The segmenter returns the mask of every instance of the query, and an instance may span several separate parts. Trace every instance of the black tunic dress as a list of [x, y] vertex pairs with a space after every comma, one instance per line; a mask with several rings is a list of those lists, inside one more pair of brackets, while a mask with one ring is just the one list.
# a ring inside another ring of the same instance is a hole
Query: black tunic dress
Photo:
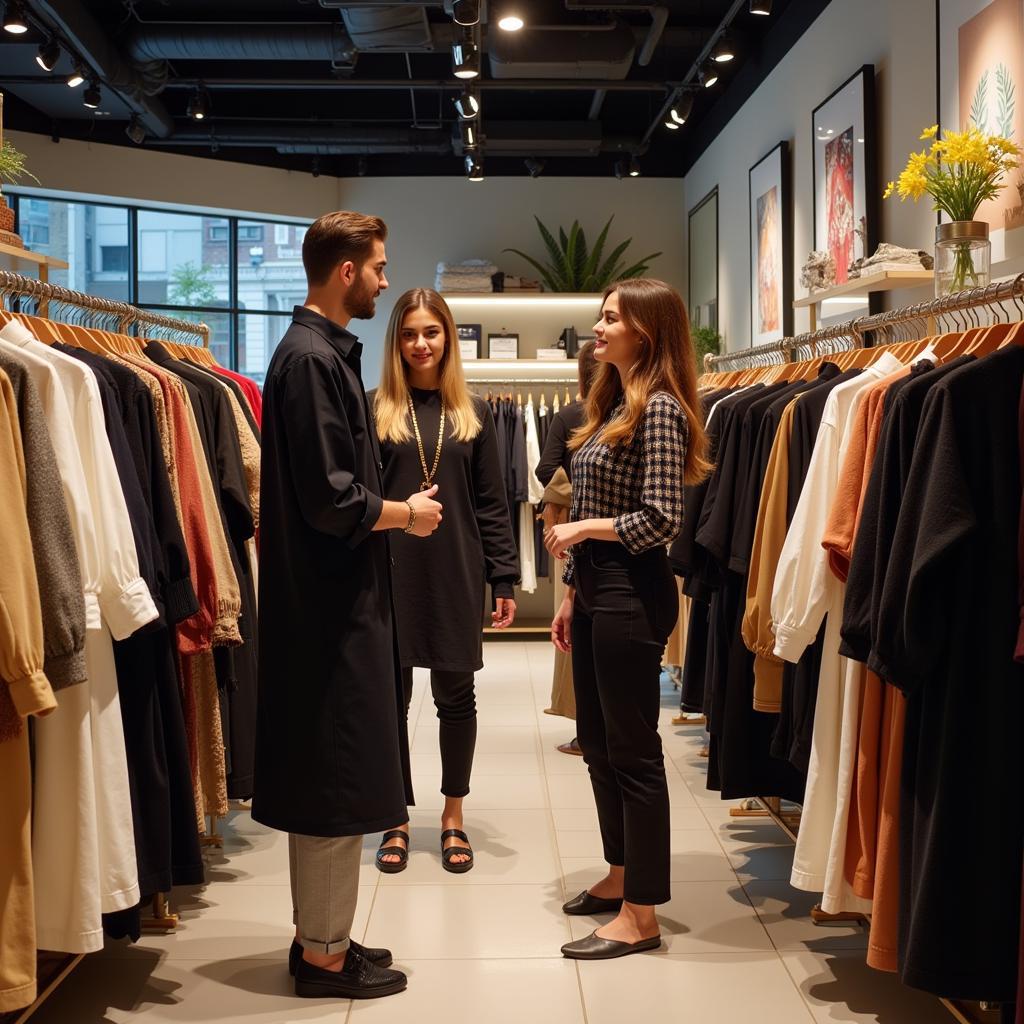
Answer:
[[280, 830], [318, 836], [360, 835], [389, 829], [407, 821], [412, 796], [390, 572], [388, 533], [371, 531], [381, 514], [383, 489], [377, 440], [360, 375], [361, 347], [352, 334], [311, 310], [296, 306], [292, 324], [271, 360], [264, 393], [261, 506], [259, 693], [253, 819]]
[[[494, 419], [486, 402], [474, 397], [473, 401], [482, 426], [479, 434], [470, 441], [456, 441], [447, 427], [436, 477], [437, 499], [443, 506], [443, 522], [429, 538], [417, 538], [396, 532], [392, 538], [396, 603], [402, 666], [472, 673], [482, 668], [482, 617], [486, 583], [491, 584], [494, 597], [513, 597], [513, 585], [519, 581], [518, 561], [498, 451]], [[400, 502], [419, 489], [424, 479], [415, 437], [403, 443], [381, 442], [385, 497]], [[428, 468], [433, 466], [440, 422], [440, 392], [411, 389]]]

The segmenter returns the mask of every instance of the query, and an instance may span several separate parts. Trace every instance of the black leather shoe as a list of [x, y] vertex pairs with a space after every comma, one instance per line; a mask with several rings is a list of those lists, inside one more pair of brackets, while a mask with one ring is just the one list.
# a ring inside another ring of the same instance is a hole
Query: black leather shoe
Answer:
[[[393, 961], [391, 950], [381, 948], [366, 948], [354, 940], [350, 940], [350, 949], [379, 967], [389, 967]], [[293, 978], [296, 973], [298, 963], [302, 958], [302, 952], [303, 948], [298, 941], [293, 940], [289, 953], [289, 973]]]
[[562, 909], [565, 914], [585, 916], [612, 912], [616, 913], [622, 908], [623, 899], [609, 899], [593, 896], [588, 890], [584, 890], [576, 897], [564, 904]]
[[599, 937], [596, 931], [587, 937], [564, 945], [561, 950], [564, 957], [581, 960], [605, 960], [653, 950], [660, 948], [662, 942], [660, 935], [634, 943], [625, 942]]
[[309, 998], [337, 998], [364, 999], [381, 997], [398, 993], [407, 988], [407, 976], [399, 971], [377, 966], [350, 948], [343, 967], [339, 973], [317, 967], [302, 959], [298, 963], [295, 978], [295, 991], [297, 996]]

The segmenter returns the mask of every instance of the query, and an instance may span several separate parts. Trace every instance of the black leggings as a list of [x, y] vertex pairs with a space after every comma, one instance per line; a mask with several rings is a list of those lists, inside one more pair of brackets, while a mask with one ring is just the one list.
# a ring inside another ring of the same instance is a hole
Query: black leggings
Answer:
[[[459, 798], [468, 795], [477, 733], [477, 721], [473, 673], [435, 670], [431, 669], [430, 676], [432, 693], [440, 724], [439, 733], [442, 773], [441, 793], [448, 797]], [[409, 667], [402, 670], [406, 715], [407, 720], [413, 691], [413, 669]]]
[[632, 556], [622, 544], [591, 541], [578, 550], [576, 561], [576, 594], [572, 627], [572, 650], [578, 738], [591, 776], [607, 864], [625, 867], [624, 899], [633, 904], [654, 905], [670, 901], [670, 819], [668, 790], [658, 726], [660, 707], [660, 669], [664, 648], [678, 615], [678, 589], [665, 553], [662, 549]]

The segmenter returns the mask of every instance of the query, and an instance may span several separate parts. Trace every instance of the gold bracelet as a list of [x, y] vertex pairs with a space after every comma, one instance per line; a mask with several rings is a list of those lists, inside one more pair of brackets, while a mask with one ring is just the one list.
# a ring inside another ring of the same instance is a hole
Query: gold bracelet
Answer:
[[410, 500], [406, 498], [406, 504], [408, 505], [410, 513], [408, 523], [404, 530], [406, 534], [411, 533], [415, 525], [417, 516], [416, 510]]

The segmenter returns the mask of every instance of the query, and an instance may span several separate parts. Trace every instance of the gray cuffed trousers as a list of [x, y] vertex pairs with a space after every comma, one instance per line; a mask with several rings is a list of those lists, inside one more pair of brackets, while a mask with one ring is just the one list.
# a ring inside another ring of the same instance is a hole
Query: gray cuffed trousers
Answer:
[[312, 952], [328, 955], [344, 953], [349, 947], [351, 930], [357, 902], [363, 836], [319, 837], [289, 833], [289, 858], [293, 916], [301, 945]]

